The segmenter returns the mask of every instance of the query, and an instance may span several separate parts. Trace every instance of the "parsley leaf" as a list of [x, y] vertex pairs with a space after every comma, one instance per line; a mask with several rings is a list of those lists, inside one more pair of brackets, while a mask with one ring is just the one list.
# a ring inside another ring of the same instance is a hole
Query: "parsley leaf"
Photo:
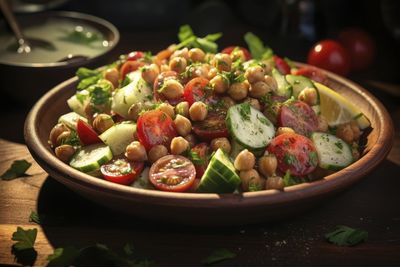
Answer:
[[187, 156], [193, 163], [193, 164], [197, 165], [201, 165], [205, 163], [205, 160], [199, 156], [199, 155], [196, 151], [190, 150], [189, 150], [187, 154]]
[[225, 248], [215, 249], [209, 256], [202, 260], [202, 264], [207, 265], [208, 265], [222, 261], [229, 259], [235, 258], [237, 255], [234, 253]]
[[76, 76], [78, 76], [80, 82], [79, 83], [77, 87], [77, 90], [82, 90], [87, 88], [92, 85], [97, 83], [97, 82], [101, 77], [101, 75], [99, 71], [97, 70], [92, 70], [87, 68], [81, 67], [81, 69], [80, 67], [76, 73]]
[[290, 170], [287, 170], [283, 178], [284, 184], [285, 187], [294, 185], [303, 183], [307, 181], [305, 178], [298, 177], [291, 175]]
[[244, 35], [244, 38], [248, 46], [250, 51], [253, 58], [256, 59], [262, 60], [271, 58], [273, 54], [273, 52], [271, 48], [267, 46], [264, 46], [264, 45], [261, 39], [252, 33], [250, 32], [249, 32]]
[[28, 162], [25, 160], [16, 160], [11, 164], [10, 168], [3, 173], [0, 178], [4, 180], [12, 180], [19, 177], [27, 176], [27, 174], [25, 172], [29, 169], [32, 164]]
[[70, 134], [66, 139], [62, 140], [62, 144], [67, 144], [73, 146], [79, 146], [81, 145], [79, 137], [77, 134], [77, 132], [72, 130]]
[[342, 225], [338, 225], [334, 231], [329, 233], [325, 234], [325, 238], [330, 242], [339, 246], [353, 246], [366, 241], [368, 237], [368, 232], [364, 231], [360, 229], [356, 229], [346, 226]]
[[13, 233], [12, 238], [13, 241], [18, 241], [12, 246], [17, 250], [22, 250], [29, 249], [33, 248], [36, 238], [37, 234], [37, 228], [24, 230], [24, 229], [18, 226], [17, 231]]
[[34, 211], [31, 211], [31, 213], [29, 217], [29, 221], [31, 222], [35, 222], [37, 224], [41, 225], [43, 222], [44, 218], [42, 216], [38, 216], [40, 215], [36, 212]]
[[239, 111], [241, 116], [243, 120], [250, 120], [250, 116], [251, 112], [250, 104], [248, 103], [244, 103], [239, 106]]
[[218, 45], [214, 42], [217, 40], [222, 36], [222, 33], [219, 33], [209, 34], [202, 38], [195, 36], [192, 29], [189, 25], [185, 25], [181, 26], [178, 34], [178, 38], [181, 43], [179, 44], [174, 48], [179, 49], [180, 49], [184, 47], [192, 47], [199, 48], [206, 52], [215, 53], [218, 51]]

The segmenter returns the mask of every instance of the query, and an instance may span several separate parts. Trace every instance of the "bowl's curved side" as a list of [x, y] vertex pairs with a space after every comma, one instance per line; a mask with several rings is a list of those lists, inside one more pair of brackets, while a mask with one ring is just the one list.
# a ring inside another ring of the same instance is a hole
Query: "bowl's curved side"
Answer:
[[35, 159], [52, 177], [84, 196], [103, 205], [141, 216], [149, 218], [188, 223], [203, 224], [232, 224], [249, 223], [280, 218], [292, 214], [319, 203], [323, 199], [345, 189], [359, 180], [374, 168], [385, 158], [389, 151], [394, 138], [392, 122], [389, 115], [381, 103], [364, 89], [350, 81], [333, 74], [329, 73], [329, 81], [342, 93], [358, 102], [361, 109], [370, 120], [373, 129], [368, 140], [368, 151], [362, 158], [343, 170], [311, 183], [302, 184], [285, 188], [284, 192], [272, 190], [239, 194], [214, 194], [174, 193], [140, 189], [115, 184], [82, 173], [57, 160], [47, 143], [48, 134], [60, 115], [68, 110], [66, 99], [74, 93], [77, 79], [73, 78], [59, 85], [42, 97], [32, 109], [26, 120], [25, 127], [25, 139], [29, 149]]

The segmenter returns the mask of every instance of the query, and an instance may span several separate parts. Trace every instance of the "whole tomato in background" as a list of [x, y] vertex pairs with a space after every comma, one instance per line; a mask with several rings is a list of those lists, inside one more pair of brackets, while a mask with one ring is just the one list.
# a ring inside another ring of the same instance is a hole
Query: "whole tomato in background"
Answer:
[[356, 71], [363, 70], [369, 67], [372, 63], [375, 57], [375, 42], [369, 34], [363, 30], [359, 28], [349, 28], [340, 32], [338, 36], [338, 40], [343, 46], [347, 51], [351, 61], [351, 70]]
[[344, 76], [348, 74], [350, 70], [350, 59], [348, 53], [342, 45], [336, 41], [328, 39], [319, 42], [314, 45], [309, 52], [307, 63], [336, 73]]

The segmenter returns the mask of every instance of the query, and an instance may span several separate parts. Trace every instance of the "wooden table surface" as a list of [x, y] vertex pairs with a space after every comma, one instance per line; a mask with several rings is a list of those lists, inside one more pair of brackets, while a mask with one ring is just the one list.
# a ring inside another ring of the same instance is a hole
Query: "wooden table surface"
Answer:
[[[386, 160], [363, 180], [351, 188], [301, 215], [276, 222], [234, 227], [205, 228], [179, 225], [168, 225], [154, 221], [148, 221], [109, 210], [79, 196], [48, 176], [32, 158], [22, 140], [22, 126], [27, 110], [12, 109], [10, 104], [2, 111], [3, 123], [8, 126], [0, 128], [0, 174], [4, 172], [14, 160], [25, 159], [34, 164], [28, 171], [29, 176], [9, 181], [0, 180], [0, 265], [19, 265], [11, 252], [12, 243], [11, 237], [17, 226], [39, 229], [35, 247], [38, 254], [34, 266], [46, 266], [48, 256], [55, 248], [70, 245], [78, 247], [102, 243], [116, 250], [128, 242], [132, 242], [137, 250], [144, 256], [154, 261], [154, 266], [201, 266], [201, 260], [217, 248], [226, 248], [237, 254], [237, 258], [217, 264], [216, 266], [297, 266], [302, 265], [321, 266], [338, 266], [342, 265], [361, 266], [400, 266], [400, 108], [398, 99], [377, 93], [393, 117], [396, 129], [396, 139], [394, 147]], [[323, 235], [333, 230], [336, 225], [345, 225], [369, 231], [369, 238], [367, 242], [353, 247], [339, 247], [326, 242]], [[55, 219], [49, 225], [38, 225], [28, 221], [31, 210]], [[125, 45], [129, 44], [129, 35], [125, 40]], [[11, 142], [15, 139], [21, 143]]]

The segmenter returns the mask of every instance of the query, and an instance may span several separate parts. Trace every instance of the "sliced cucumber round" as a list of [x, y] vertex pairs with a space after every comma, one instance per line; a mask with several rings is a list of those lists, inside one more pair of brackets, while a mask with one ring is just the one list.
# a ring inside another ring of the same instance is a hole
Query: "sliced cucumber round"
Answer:
[[109, 146], [112, 151], [113, 155], [118, 155], [124, 153], [126, 148], [130, 143], [134, 141], [134, 136], [136, 132], [136, 124], [132, 122], [124, 122], [119, 124], [116, 124], [108, 129], [99, 136], [102, 141]]
[[315, 132], [310, 136], [316, 148], [319, 160], [319, 166], [324, 169], [335, 170], [339, 170], [349, 165], [354, 161], [351, 149], [349, 145], [341, 139], [331, 134], [319, 132]]
[[291, 97], [293, 93], [293, 89], [292, 85], [287, 82], [284, 75], [281, 74], [277, 69], [273, 68], [272, 71], [272, 77], [276, 80], [277, 84], [277, 89], [276, 94], [280, 96], [283, 96], [289, 98]]
[[75, 153], [70, 162], [70, 166], [74, 168], [83, 172], [88, 173], [98, 170], [100, 166], [112, 159], [113, 155], [110, 147], [102, 143], [98, 143], [100, 144], [95, 144], [83, 147]]

